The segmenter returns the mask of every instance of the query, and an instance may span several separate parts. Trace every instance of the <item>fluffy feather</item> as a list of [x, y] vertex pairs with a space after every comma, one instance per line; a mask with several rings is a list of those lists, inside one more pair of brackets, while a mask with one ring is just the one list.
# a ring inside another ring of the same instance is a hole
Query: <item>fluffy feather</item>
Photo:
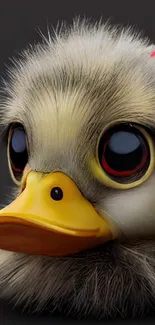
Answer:
[[[141, 234], [155, 227], [154, 172], [147, 182], [139, 187], [128, 191], [121, 191], [108, 189], [97, 181], [88, 168], [88, 162], [90, 158], [94, 157], [98, 138], [105, 126], [112, 122], [125, 121], [135, 122], [147, 127], [154, 138], [155, 116], [155, 59], [149, 57], [154, 47], [146, 40], [141, 39], [129, 31], [120, 31], [101, 24], [92, 25], [85, 22], [75, 22], [71, 28], [66, 28], [42, 43], [25, 51], [20, 61], [15, 63], [15, 67], [9, 70], [10, 78], [9, 84], [5, 83], [5, 98], [1, 105], [3, 113], [2, 118], [2, 124], [6, 126], [15, 121], [21, 122], [27, 130], [30, 153], [29, 164], [32, 169], [44, 172], [60, 170], [69, 175], [76, 183], [85, 197], [94, 204], [97, 211], [104, 213], [119, 226], [124, 234], [138, 231]], [[27, 306], [32, 306], [37, 311], [48, 306], [51, 311], [55, 308], [59, 310], [65, 309], [68, 313], [87, 316], [91, 314], [96, 317], [113, 316], [117, 313], [126, 315], [131, 311], [133, 315], [142, 313], [154, 307], [155, 285], [155, 240], [136, 241], [132, 241], [127, 244], [116, 242], [109, 243], [97, 249], [74, 256], [62, 258], [53, 258], [38, 256], [30, 256], [4, 251], [0, 252], [0, 293], [2, 297], [12, 298], [17, 304], [22, 302]]]

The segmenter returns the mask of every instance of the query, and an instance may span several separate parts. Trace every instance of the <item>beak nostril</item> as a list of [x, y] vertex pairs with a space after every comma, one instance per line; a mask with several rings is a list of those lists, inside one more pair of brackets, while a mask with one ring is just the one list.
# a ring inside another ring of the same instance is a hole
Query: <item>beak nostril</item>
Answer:
[[50, 193], [52, 199], [56, 201], [58, 201], [62, 200], [63, 196], [63, 192], [61, 188], [59, 187], [56, 187], [52, 188], [52, 189]]

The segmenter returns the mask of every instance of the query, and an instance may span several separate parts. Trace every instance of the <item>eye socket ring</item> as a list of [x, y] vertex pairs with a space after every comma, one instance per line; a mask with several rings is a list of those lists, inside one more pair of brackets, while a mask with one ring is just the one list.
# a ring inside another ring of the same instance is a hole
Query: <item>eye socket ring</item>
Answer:
[[[25, 129], [24, 128], [19, 122], [15, 122], [11, 124], [11, 125], [8, 132], [8, 141], [7, 150], [8, 164], [11, 177], [14, 183], [19, 186], [21, 183], [21, 181], [24, 169], [26, 166], [28, 159], [28, 143]], [[12, 151], [15, 157], [16, 162], [18, 162], [19, 166], [16, 166], [11, 158], [11, 151]], [[14, 145], [17, 151], [13, 151], [12, 147], [12, 143], [10, 143], [14, 140]], [[14, 138], [16, 139], [13, 139], [14, 131], [18, 131], [15, 137]], [[22, 151], [20, 152], [19, 150], [23, 150], [23, 153]]]
[[133, 188], [141, 184], [147, 180], [152, 173], [154, 169], [155, 165], [155, 150], [153, 142], [151, 137], [147, 131], [142, 127], [138, 125], [129, 123], [120, 122], [120, 124], [126, 124], [134, 126], [134, 128], [138, 130], [142, 134], [146, 141], [149, 149], [150, 159], [149, 165], [145, 172], [141, 178], [130, 183], [122, 183], [118, 182], [114, 179], [113, 179], [105, 172], [100, 163], [99, 156], [99, 146], [101, 139], [107, 130], [111, 129], [116, 126], [120, 126], [119, 125], [118, 123], [112, 123], [105, 128], [100, 135], [97, 143], [96, 152], [96, 157], [91, 160], [90, 159], [89, 166], [91, 171], [96, 179], [97, 179], [106, 186], [108, 187], [122, 190], [129, 189]]

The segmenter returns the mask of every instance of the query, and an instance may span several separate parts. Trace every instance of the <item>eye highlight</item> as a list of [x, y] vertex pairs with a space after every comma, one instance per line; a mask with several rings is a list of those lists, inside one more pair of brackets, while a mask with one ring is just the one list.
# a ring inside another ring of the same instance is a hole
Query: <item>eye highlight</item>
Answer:
[[150, 136], [145, 129], [140, 126], [122, 123], [123, 124], [116, 125], [106, 130], [101, 136], [98, 142], [97, 149], [97, 153], [96, 160], [91, 161], [91, 168], [95, 176], [106, 185], [115, 188], [119, 188], [126, 189], [134, 187], [140, 184], [146, 180], [152, 172], [154, 167], [154, 148], [152, 140]]
[[28, 156], [27, 139], [25, 131], [22, 125], [20, 124], [15, 123], [14, 125], [13, 123], [9, 131], [8, 140], [8, 158], [11, 175], [15, 183], [19, 184], [24, 169], [26, 165], [28, 160]]
[[15, 128], [17, 129], [14, 129], [12, 133], [11, 144], [12, 150], [17, 153], [23, 153], [25, 150], [27, 145], [26, 144], [26, 138], [24, 130], [20, 128]]

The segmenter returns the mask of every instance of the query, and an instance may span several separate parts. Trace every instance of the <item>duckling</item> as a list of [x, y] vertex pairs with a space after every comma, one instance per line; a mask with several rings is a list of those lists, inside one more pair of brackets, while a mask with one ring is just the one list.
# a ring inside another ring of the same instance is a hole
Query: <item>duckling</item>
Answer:
[[155, 67], [154, 46], [147, 40], [141, 38], [130, 30], [118, 29], [102, 23], [93, 24], [86, 21], [75, 21], [71, 27], [62, 27], [59, 32], [49, 34], [49, 38], [23, 52], [21, 58], [9, 72], [10, 79], [6, 81], [3, 90], [4, 95], [1, 104], [1, 123], [4, 129], [10, 173], [17, 186], [10, 204], [0, 211], [0, 297], [31, 308], [37, 312], [47, 309], [51, 312], [55, 310], [79, 317], [113, 317], [117, 315], [140, 315], [155, 310], [155, 199], [154, 195], [155, 179], [155, 142], [154, 138], [155, 120]]

